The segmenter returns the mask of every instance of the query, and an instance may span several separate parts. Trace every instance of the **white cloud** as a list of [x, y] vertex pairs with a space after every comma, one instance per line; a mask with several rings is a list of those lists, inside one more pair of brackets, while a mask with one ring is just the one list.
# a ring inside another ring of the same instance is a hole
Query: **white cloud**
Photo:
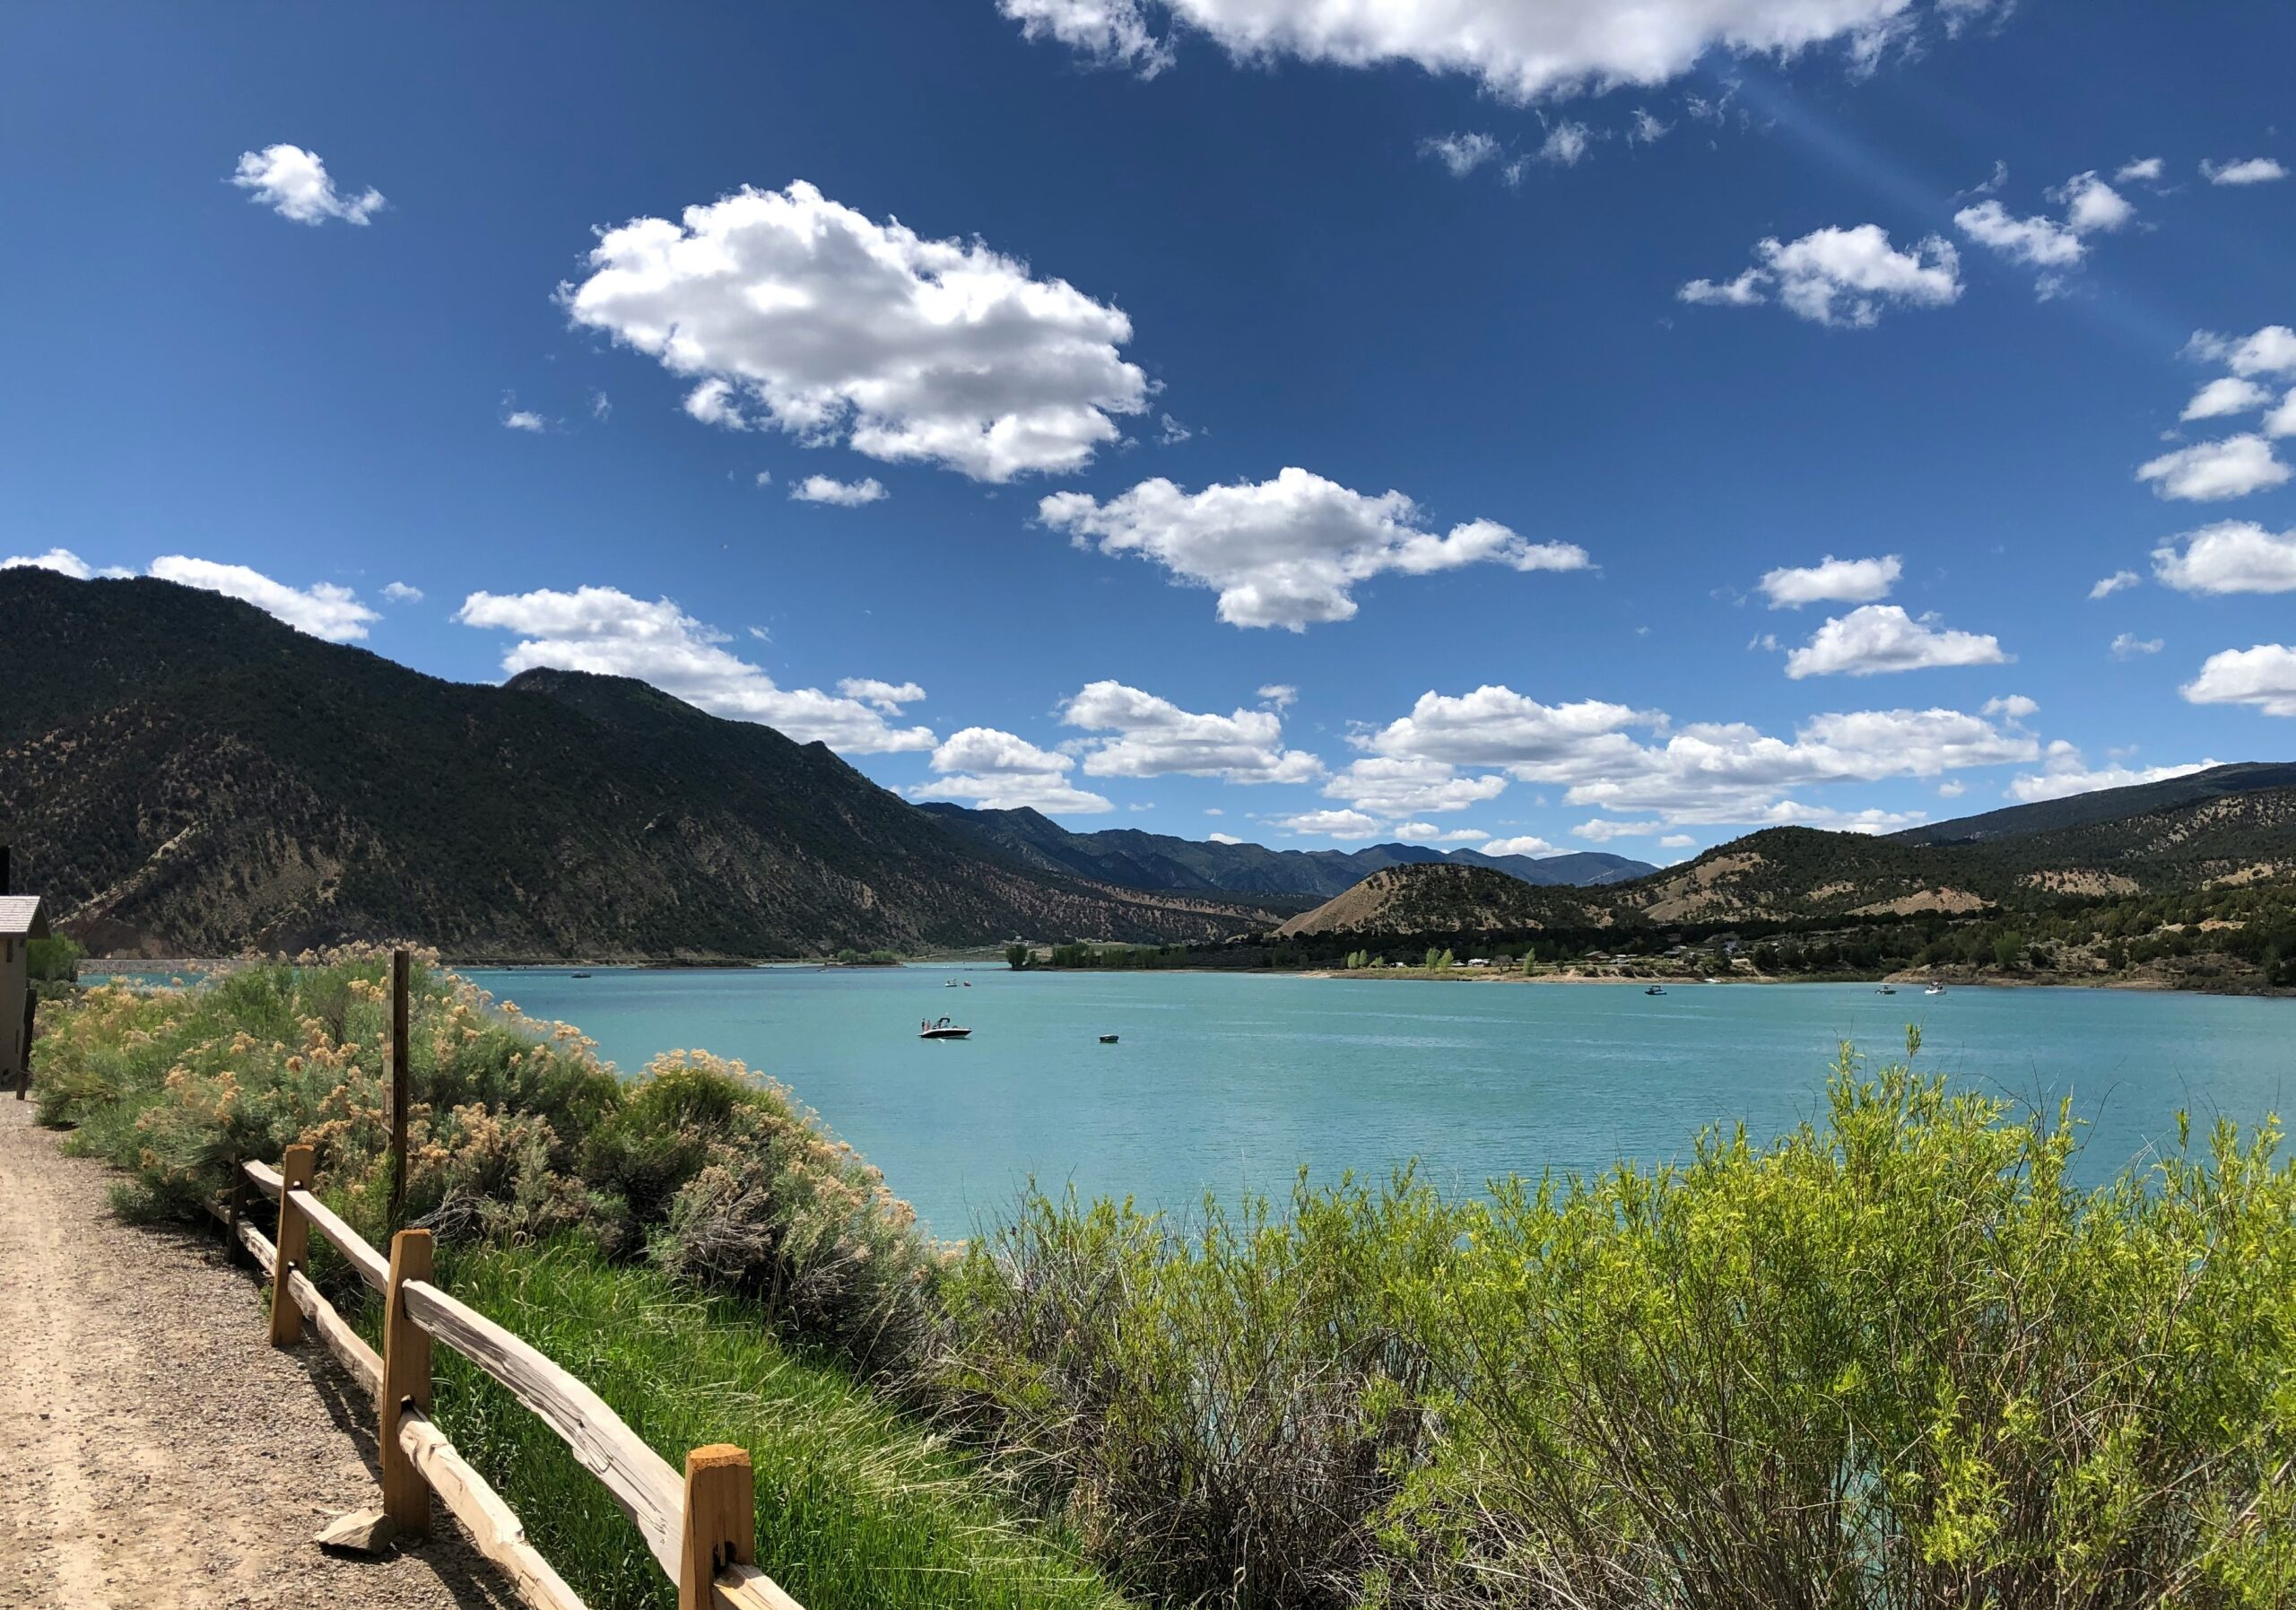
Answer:
[[1628, 728], [1665, 729], [1665, 715], [1594, 701], [1550, 707], [1501, 686], [1486, 686], [1465, 695], [1422, 694], [1409, 715], [1357, 739], [1360, 747], [1382, 757], [1500, 769], [1522, 782], [1566, 787], [1566, 804], [1656, 814], [1655, 827], [1723, 822], [1853, 822], [1790, 799], [1788, 789], [1901, 777], [1933, 777], [1961, 769], [2035, 760], [2039, 744], [2029, 733], [2002, 729], [1987, 718], [1945, 709], [1861, 711], [1813, 716], [1787, 741], [1737, 722], [1692, 724], [1651, 744], [1636, 741]]
[[1790, 679], [1836, 674], [1864, 675], [1939, 667], [2001, 664], [2008, 660], [1996, 637], [1942, 628], [1932, 615], [1915, 619], [1899, 605], [1871, 605], [1827, 621], [1813, 635], [1807, 645], [1788, 653], [1786, 669]]
[[594, 419], [601, 422], [608, 421], [612, 413], [612, 404], [608, 394], [602, 390], [594, 390], [591, 395], [591, 412]]
[[1344, 841], [1363, 840], [1378, 836], [1384, 829], [1380, 821], [1357, 811], [1342, 809], [1312, 811], [1269, 819], [1273, 825], [1295, 835], [1327, 837]]
[[2263, 429], [2267, 437], [2276, 439], [2296, 436], [2296, 388], [2292, 388], [2263, 420]]
[[2198, 443], [2164, 454], [2139, 466], [2136, 479], [2153, 483], [2156, 495], [2164, 499], [2201, 501], [2223, 500], [2280, 486], [2291, 479], [2291, 469], [2277, 459], [2265, 436], [2245, 432], [2217, 441]]
[[1356, 760], [1333, 777], [1323, 790], [1326, 797], [1345, 800], [1361, 810], [1389, 816], [1445, 813], [1466, 809], [1497, 797], [1507, 787], [1507, 779], [1500, 775], [1461, 776], [1450, 763], [1428, 759], [1370, 756]]
[[2164, 175], [2164, 160], [2156, 156], [2129, 161], [2115, 171], [2115, 181], [2122, 183], [2142, 182], [2157, 184]]
[[2063, 185], [2048, 192], [2048, 198], [2065, 207], [2066, 226], [2079, 235], [2118, 231], [2133, 220], [2135, 207], [2092, 170], [2075, 175]]
[[1554, 854], [1556, 847], [1544, 838], [1527, 835], [1503, 839], [1489, 840], [1478, 847], [1482, 853], [1496, 857], [1519, 856], [1535, 857]]
[[1559, 166], [1575, 166], [1588, 154], [1593, 135], [1587, 125], [1568, 119], [1557, 121], [1548, 129], [1546, 136], [1535, 154], [1539, 161]]
[[382, 589], [382, 596], [386, 600], [393, 603], [410, 604], [421, 602], [425, 595], [420, 588], [400, 581], [392, 581]]
[[2296, 528], [2275, 534], [2251, 521], [2223, 521], [2182, 535], [2153, 551], [2154, 574], [2162, 583], [2183, 592], [2204, 594], [2275, 594], [2296, 590]]
[[1393, 829], [1395, 838], [1405, 841], [1434, 844], [1439, 843], [1479, 845], [1491, 839], [1491, 835], [1480, 830], [1469, 829], [1446, 830], [1433, 822], [1406, 822]]
[[2241, 413], [2258, 408], [2272, 399], [2269, 390], [2248, 379], [2227, 375], [2208, 382], [2198, 390], [2181, 413], [2180, 420], [2187, 422]]
[[1120, 433], [1110, 415], [1142, 413], [1150, 390], [1144, 372], [1118, 353], [1133, 332], [1126, 314], [978, 241], [927, 240], [893, 219], [880, 224], [799, 180], [778, 193], [748, 189], [684, 211], [682, 222], [643, 217], [603, 232], [588, 257], [589, 277], [560, 292], [570, 318], [654, 356], [676, 375], [724, 383], [721, 407], [754, 406], [762, 422], [813, 443], [843, 440], [871, 458], [936, 463], [991, 483], [1033, 472], [1076, 470]]
[[11, 556], [0, 560], [0, 570], [14, 569], [40, 569], [79, 579], [91, 579], [95, 573], [93, 568], [74, 553], [61, 547], [55, 547], [40, 554]]
[[1067, 777], [1076, 762], [1069, 756], [1042, 749], [1008, 732], [977, 726], [959, 731], [935, 749], [928, 762], [939, 777], [912, 790], [912, 797], [963, 801], [981, 809], [1001, 810], [1027, 808], [1071, 814], [1103, 814], [1114, 808], [1103, 796], [1076, 788]]
[[364, 639], [369, 625], [380, 618], [377, 612], [359, 603], [353, 590], [332, 583], [318, 583], [301, 590], [275, 580], [247, 566], [229, 564], [180, 555], [156, 558], [148, 568], [152, 576], [191, 587], [219, 593], [254, 605], [307, 634], [336, 643]]
[[2139, 640], [2131, 632], [2124, 631], [2117, 636], [2109, 647], [2116, 659], [2127, 660], [2139, 657], [2159, 653], [2165, 647], [2164, 639]]
[[1422, 154], [1439, 161], [1455, 178], [1465, 178], [1479, 167], [1496, 159], [1502, 150], [1498, 141], [1490, 135], [1477, 131], [1429, 138], [1422, 141], [1420, 148]]
[[1886, 596], [1902, 575], [1901, 560], [1896, 555], [1855, 560], [1840, 560], [1828, 554], [1816, 566], [1775, 569], [1764, 574], [1758, 584], [1772, 609], [1796, 607], [1813, 603], [1868, 603]]
[[2068, 227], [2045, 216], [2015, 217], [1996, 198], [1958, 211], [1954, 219], [1957, 227], [1979, 243], [2018, 261], [2038, 266], [2066, 266], [2081, 261], [2086, 249], [2078, 234]]
[[1684, 833], [1663, 835], [1658, 841], [1660, 847], [1667, 849], [1687, 849], [1695, 845], [1696, 840], [1693, 836]]
[[1639, 108], [1632, 114], [1631, 126], [1626, 137], [1630, 144], [1653, 144], [1671, 132], [1671, 126], [1661, 121], [1647, 109]]
[[1298, 701], [1298, 689], [1293, 685], [1283, 683], [1270, 683], [1260, 686], [1257, 691], [1257, 696], [1280, 712]]
[[1216, 831], [1207, 834], [1207, 841], [1214, 843], [1231, 846], [1244, 844], [1246, 840], [1237, 836]]
[[856, 507], [884, 500], [890, 493], [874, 476], [856, 482], [840, 482], [823, 474], [813, 474], [790, 488], [789, 495], [792, 500], [844, 507]]
[[881, 711], [860, 701], [813, 689], [781, 689], [764, 671], [722, 647], [731, 639], [692, 617], [666, 598], [648, 602], [611, 587], [584, 587], [570, 592], [544, 589], [516, 595], [471, 593], [454, 618], [463, 625], [515, 632], [520, 639], [505, 653], [501, 668], [509, 674], [541, 666], [637, 678], [715, 715], [770, 725], [798, 742], [820, 741], [845, 753], [873, 753], [932, 749], [935, 735], [925, 727], [893, 728]]
[[2022, 694], [2011, 694], [1989, 699], [1980, 709], [1981, 715], [1999, 718], [2013, 725], [2022, 723], [2039, 712], [2040, 707], [2037, 701]]
[[839, 693], [846, 698], [858, 701], [890, 715], [898, 715], [905, 705], [926, 699], [926, 690], [914, 682], [893, 683], [880, 680], [865, 678], [844, 678], [837, 683]]
[[2186, 345], [2188, 356], [2223, 362], [2238, 375], [2296, 376], [2296, 330], [2285, 325], [2266, 326], [2244, 337], [2228, 337], [2207, 331], [2196, 331]]
[[250, 199], [292, 221], [317, 227], [331, 218], [362, 227], [385, 203], [384, 196], [371, 187], [354, 197], [339, 193], [318, 155], [290, 144], [281, 144], [241, 153], [230, 183], [250, 193]]
[[1305, 782], [1322, 775], [1323, 765], [1314, 755], [1283, 746], [1281, 717], [1274, 710], [1240, 709], [1227, 716], [1190, 712], [1156, 696], [1109, 679], [1089, 683], [1059, 710], [1063, 724], [1086, 731], [1116, 735], [1091, 741], [1082, 768], [1089, 776], [1142, 779], [1175, 774], [1210, 777], [1241, 784]]
[[1840, 45], [1854, 72], [1866, 70], [1890, 48], [1910, 40], [1925, 24], [1952, 34], [1992, 5], [1990, 0], [1647, 0], [1624, 14], [1609, 0], [1379, 0], [1378, 4], [1334, 4], [1328, 0], [998, 0], [1000, 11], [1030, 38], [1056, 39], [1101, 63], [1152, 75], [1171, 64], [1175, 36], [1199, 33], [1246, 64], [1286, 57], [1355, 68], [1408, 62], [1434, 74], [1462, 74], [1517, 101], [1622, 86], [1662, 84], [1686, 74], [1709, 52], [1784, 57], [1816, 47]]
[[1196, 432], [1170, 413], [1162, 413], [1157, 439], [1161, 446], [1175, 446], [1191, 439]]
[[2141, 578], [2133, 570], [2120, 570], [2094, 582], [2087, 596], [2092, 601], [2100, 600], [2117, 592], [2140, 585]]
[[1779, 303], [1798, 317], [1833, 327], [1866, 327], [1876, 324], [1884, 309], [1895, 307], [1940, 307], [1952, 303], [1961, 294], [1958, 254], [1951, 243], [1933, 234], [1902, 252], [1892, 246], [1885, 230], [1870, 223], [1851, 228], [1824, 227], [1789, 243], [1766, 238], [1755, 247], [1756, 265], [1728, 282], [1694, 281], [1680, 287], [1678, 300], [1697, 304], [1747, 306], [1765, 302], [1773, 292]]
[[2256, 706], [2267, 715], [2296, 718], [2296, 648], [2283, 645], [2258, 645], [2246, 650], [2226, 650], [2208, 657], [2196, 678], [2179, 690], [2187, 701], [2197, 704], [2237, 703]]
[[772, 484], [774, 477], [771, 470], [761, 470], [755, 473], [753, 479], [753, 485], [759, 488], [763, 488]]
[[1353, 585], [1386, 572], [1418, 575], [1492, 561], [1523, 571], [1582, 570], [1590, 564], [1586, 551], [1570, 543], [1532, 543], [1487, 518], [1462, 523], [1440, 537], [1421, 527], [1418, 506], [1399, 492], [1370, 497], [1301, 469], [1286, 467], [1272, 482], [1212, 485], [1193, 495], [1162, 478], [1145, 481], [1104, 503], [1083, 492], [1061, 492], [1042, 499], [1039, 511], [1048, 526], [1070, 533], [1076, 544], [1109, 554], [1137, 553], [1166, 568], [1184, 582], [1217, 590], [1219, 619], [1239, 627], [1281, 627], [1299, 632], [1310, 624], [1346, 620], [1357, 613]]
[[1935, 791], [1942, 798], [1959, 798], [1967, 793], [1968, 784], [1964, 781], [1957, 779], [1944, 781], [1938, 784]]
[[543, 433], [548, 430], [548, 422], [544, 416], [532, 410], [513, 410], [504, 413], [501, 422], [506, 428], [530, 433]]
[[2276, 160], [2267, 157], [2219, 161], [2205, 161], [2199, 165], [2202, 172], [2213, 186], [2246, 186], [2279, 180], [2287, 177], [2288, 170]]
[[2024, 804], [2062, 798], [2094, 791], [2165, 780], [2210, 769], [2219, 763], [2214, 760], [2137, 770], [2124, 767], [2088, 768], [2078, 747], [2060, 740], [2048, 745], [2042, 772], [2017, 774], [2006, 788], [2007, 796]]

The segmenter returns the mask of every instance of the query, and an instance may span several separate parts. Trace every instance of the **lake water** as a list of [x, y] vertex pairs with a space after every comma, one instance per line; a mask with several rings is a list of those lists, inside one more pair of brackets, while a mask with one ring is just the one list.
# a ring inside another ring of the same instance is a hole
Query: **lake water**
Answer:
[[[1760, 1138], [1819, 1113], [1830, 1062], [1844, 1039], [1879, 1059], [1901, 1055], [1907, 1023], [1923, 1027], [1923, 1065], [2023, 1101], [2072, 1097], [2093, 1128], [2083, 1171], [2093, 1179], [2173, 1134], [2177, 1109], [2252, 1123], [2296, 1098], [2296, 1002], [2097, 990], [1978, 988], [1880, 996], [1871, 986], [1676, 986], [1657, 999], [1631, 987], [1359, 980], [1183, 973], [1044, 973], [916, 967], [897, 970], [558, 970], [474, 971], [475, 981], [532, 1014], [577, 1023], [626, 1072], [665, 1049], [697, 1048], [739, 1059], [788, 1083], [944, 1235], [965, 1234], [977, 1215], [1001, 1216], [1026, 1177], [1170, 1207], [1247, 1188], [1284, 1193], [1297, 1167], [1378, 1174], [1414, 1157], [1435, 1183], [1471, 1190], [1495, 1175], [1681, 1158], [1701, 1126], [1743, 1119]], [[918, 1020], [948, 1014], [976, 1031], [964, 1042], [920, 1041]]]

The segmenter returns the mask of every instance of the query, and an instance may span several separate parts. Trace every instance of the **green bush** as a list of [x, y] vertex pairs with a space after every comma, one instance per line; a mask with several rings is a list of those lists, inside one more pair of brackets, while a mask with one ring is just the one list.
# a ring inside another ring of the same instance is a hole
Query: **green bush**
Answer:
[[1034, 1195], [1017, 1224], [977, 1245], [953, 1280], [936, 1379], [973, 1434], [1031, 1466], [1047, 1497], [1083, 1515], [1132, 1583], [1170, 1599], [1276, 1606], [1543, 1605], [1631, 1607], [2283, 1606], [2296, 1601], [2296, 1180], [2272, 1126], [2243, 1143], [2230, 1127], [2087, 1194], [2066, 1184], [2075, 1131], [1896, 1066], [1868, 1079], [1844, 1052], [1824, 1118], [1765, 1147], [1718, 1131], [1680, 1169], [1497, 1185], [1485, 1200], [1446, 1203], [1406, 1176], [1382, 1188], [1299, 1189], [1290, 1219], [1208, 1210], [1191, 1225]]
[[37, 982], [56, 982], [69, 983], [76, 979], [78, 965], [86, 953], [84, 948], [75, 940], [64, 936], [29, 940], [27, 949], [30, 979]]

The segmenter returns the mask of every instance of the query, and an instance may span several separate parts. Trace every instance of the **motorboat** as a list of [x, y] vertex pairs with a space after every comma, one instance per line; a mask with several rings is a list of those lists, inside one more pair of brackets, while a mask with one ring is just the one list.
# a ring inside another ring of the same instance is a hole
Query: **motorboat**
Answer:
[[934, 1022], [921, 1023], [919, 1038], [928, 1040], [961, 1040], [967, 1038], [971, 1031], [970, 1028], [954, 1025], [951, 1018], [945, 1015]]
[[1938, 983], [1932, 983], [1926, 988], [1924, 994], [1930, 996], [1942, 996], [1947, 993], [1945, 987]]
[[570, 973], [572, 978], [578, 979], [587, 979], [592, 976], [588, 971], [577, 971]]
[[1099, 1036], [1099, 1043], [1111, 1045], [1118, 1043], [1118, 1036], [1115, 1034], [1106, 1034]]
[[1665, 995], [1666, 991], [1661, 986], [1653, 985], [1647, 988], [1644, 992], [1646, 996], [1657, 996]]
[[1876, 993], [1884, 996], [1894, 996], [1897, 992], [1893, 986], [1883, 984], [1877, 988]]

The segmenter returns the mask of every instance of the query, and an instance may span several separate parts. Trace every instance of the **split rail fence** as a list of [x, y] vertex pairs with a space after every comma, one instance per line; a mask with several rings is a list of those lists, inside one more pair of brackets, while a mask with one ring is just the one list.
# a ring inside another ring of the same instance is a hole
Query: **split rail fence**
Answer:
[[[520, 1597], [537, 1610], [585, 1610], [581, 1600], [529, 1541], [517, 1516], [430, 1419], [432, 1342], [445, 1343], [503, 1386], [567, 1444], [638, 1527], [648, 1549], [678, 1588], [679, 1610], [802, 1610], [802, 1606], [754, 1564], [754, 1491], [751, 1458], [742, 1449], [718, 1444], [690, 1451], [683, 1475], [624, 1423], [592, 1390], [526, 1342], [431, 1284], [433, 1240], [426, 1229], [398, 1231], [386, 1258], [313, 1195], [314, 1151], [308, 1144], [287, 1147], [279, 1170], [252, 1162], [243, 1165], [246, 1179], [279, 1205], [275, 1240], [242, 1215], [234, 1220], [238, 1238], [274, 1281], [269, 1339], [281, 1347], [300, 1341], [306, 1323], [378, 1403], [382, 1508], [403, 1537], [427, 1535], [434, 1495], [465, 1527], [482, 1553], [505, 1571]], [[315, 1230], [385, 1301], [384, 1348], [378, 1355], [326, 1298], [306, 1275], [310, 1236]]]

